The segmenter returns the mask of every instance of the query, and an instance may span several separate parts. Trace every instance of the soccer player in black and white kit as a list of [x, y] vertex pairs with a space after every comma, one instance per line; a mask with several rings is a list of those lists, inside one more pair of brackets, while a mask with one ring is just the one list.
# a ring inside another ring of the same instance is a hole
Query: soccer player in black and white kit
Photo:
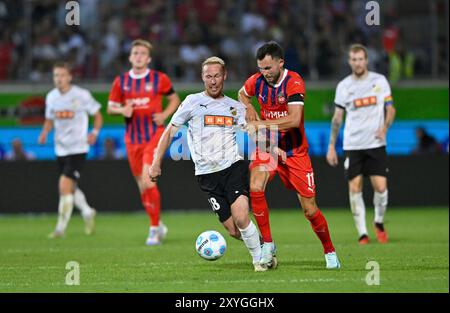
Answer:
[[335, 110], [331, 124], [331, 131], [327, 157], [328, 164], [335, 167], [338, 163], [335, 147], [336, 140], [343, 120], [344, 111], [346, 115], [344, 131], [344, 146], [345, 156], [344, 167], [348, 181], [350, 204], [358, 234], [360, 244], [368, 244], [369, 240], [365, 217], [365, 206], [362, 193], [363, 183], [363, 176], [369, 176], [374, 192], [373, 202], [375, 211], [374, 225], [377, 239], [380, 243], [388, 243], [388, 238], [384, 223], [384, 218], [388, 202], [387, 176], [388, 170], [386, 148], [386, 133], [394, 120], [396, 111], [394, 107], [389, 83], [383, 75], [368, 71], [368, 55], [367, 50], [363, 45], [355, 44], [350, 47], [348, 61], [353, 73], [341, 81], [337, 86], [335, 97]]
[[[100, 112], [100, 104], [94, 99], [89, 91], [71, 84], [72, 79], [70, 65], [61, 61], [53, 66], [53, 77], [55, 88], [47, 94], [46, 99], [45, 121], [38, 140], [39, 144], [45, 144], [50, 131], [54, 126], [55, 151], [60, 172], [59, 185], [59, 193], [58, 220], [55, 230], [48, 236], [52, 238], [63, 237], [71, 216], [74, 204], [80, 210], [85, 223], [85, 233], [89, 235], [94, 231], [96, 211], [88, 205], [84, 194], [77, 185], [82, 167], [85, 161], [86, 155], [89, 150], [89, 145], [94, 145], [103, 123], [102, 116]], [[88, 135], [89, 119], [89, 114], [94, 116], [93, 131]]]
[[236, 129], [246, 127], [245, 116], [246, 110], [243, 104], [228, 97], [223, 94], [223, 86], [227, 75], [224, 61], [217, 57], [210, 57], [202, 63], [202, 77], [205, 87], [204, 92], [188, 95], [173, 116], [171, 122], [166, 128], [159, 142], [149, 174], [145, 178], [154, 181], [161, 175], [161, 164], [164, 155], [179, 127], [188, 122], [188, 144], [195, 166], [195, 174], [201, 190], [207, 194], [210, 205], [229, 234], [235, 238], [243, 240], [252, 258], [255, 271], [264, 271], [268, 268], [260, 265], [261, 251], [259, 233], [256, 227], [249, 217], [249, 165], [238, 152], [238, 146], [236, 140]]

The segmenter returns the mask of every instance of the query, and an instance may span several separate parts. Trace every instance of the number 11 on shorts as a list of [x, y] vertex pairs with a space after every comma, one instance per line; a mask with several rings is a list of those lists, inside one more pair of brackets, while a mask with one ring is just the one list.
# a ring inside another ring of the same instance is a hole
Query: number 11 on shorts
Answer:
[[314, 173], [313, 172], [306, 174], [306, 175], [308, 182], [308, 189], [311, 191], [313, 191], [314, 187]]

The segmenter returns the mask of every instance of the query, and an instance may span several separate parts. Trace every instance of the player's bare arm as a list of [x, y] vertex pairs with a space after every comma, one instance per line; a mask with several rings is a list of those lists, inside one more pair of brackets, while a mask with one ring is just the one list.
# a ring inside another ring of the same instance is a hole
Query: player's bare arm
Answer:
[[103, 119], [102, 115], [100, 111], [98, 111], [94, 116], [93, 129], [91, 132], [88, 136], [88, 144], [90, 145], [94, 145], [97, 139], [101, 128], [103, 124]]
[[50, 132], [53, 127], [53, 121], [49, 119], [46, 119], [43, 125], [43, 127], [38, 139], [38, 143], [41, 144], [45, 144], [47, 140], [48, 133]]
[[335, 148], [337, 137], [343, 121], [344, 111], [342, 108], [336, 107], [335, 110], [334, 114], [332, 118], [331, 125], [330, 137], [329, 142], [327, 154], [326, 158], [328, 163], [332, 166], [336, 166], [338, 165], [338, 161], [337, 154]]
[[395, 118], [396, 110], [392, 105], [388, 105], [386, 108], [386, 111], [385, 122], [382, 128], [379, 129], [376, 134], [376, 138], [378, 138], [382, 140], [385, 140], [386, 136], [388, 130], [392, 124]]
[[161, 112], [153, 114], [153, 121], [159, 126], [164, 124], [164, 121], [176, 111], [180, 103], [180, 99], [177, 93], [173, 92], [172, 94], [166, 96], [168, 103], [168, 104], [165, 110]]
[[170, 123], [166, 128], [161, 137], [155, 150], [152, 165], [148, 171], [148, 175], [144, 175], [143, 179], [147, 182], [150, 181], [155, 183], [157, 179], [161, 174], [161, 166], [162, 160], [173, 138], [177, 131], [180, 128]]
[[243, 87], [239, 90], [238, 95], [238, 100], [245, 105], [246, 109], [246, 121], [248, 122], [260, 120], [258, 114], [254, 108], [251, 101], [251, 97], [247, 96], [244, 89], [246, 87]]
[[107, 111], [108, 114], [113, 115], [123, 115], [123, 116], [128, 118], [132, 116], [133, 112], [133, 108], [131, 104], [130, 104], [123, 106], [119, 103], [117, 102], [109, 101]]
[[287, 130], [293, 128], [299, 127], [301, 120], [303, 109], [303, 105], [288, 105], [288, 112], [287, 116], [272, 120], [266, 120], [249, 122], [250, 125], [254, 125], [255, 127], [259, 127], [263, 126], [264, 127], [277, 126], [279, 131]]

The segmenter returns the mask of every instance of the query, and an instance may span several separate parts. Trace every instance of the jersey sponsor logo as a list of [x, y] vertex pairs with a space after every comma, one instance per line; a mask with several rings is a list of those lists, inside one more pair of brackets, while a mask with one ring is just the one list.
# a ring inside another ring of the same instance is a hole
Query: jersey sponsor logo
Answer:
[[264, 114], [265, 118], [270, 119], [278, 119], [284, 117], [288, 115], [288, 112], [286, 111], [266, 111], [265, 109]]
[[148, 103], [150, 103], [150, 99], [149, 97], [146, 97], [142, 98], [135, 98], [127, 99], [125, 100], [126, 104], [127, 105], [131, 105], [134, 107], [138, 107], [147, 106]]
[[60, 119], [70, 119], [74, 118], [75, 114], [75, 112], [74, 111], [64, 110], [62, 111], [56, 111], [55, 114], [55, 118]]
[[377, 97], [375, 96], [370, 96], [372, 97], [368, 97], [356, 99], [353, 102], [355, 107], [357, 108], [369, 106], [378, 104], [377, 103]]
[[205, 115], [204, 118], [204, 126], [215, 126], [226, 127], [230, 127], [234, 125], [234, 117], [215, 115]]

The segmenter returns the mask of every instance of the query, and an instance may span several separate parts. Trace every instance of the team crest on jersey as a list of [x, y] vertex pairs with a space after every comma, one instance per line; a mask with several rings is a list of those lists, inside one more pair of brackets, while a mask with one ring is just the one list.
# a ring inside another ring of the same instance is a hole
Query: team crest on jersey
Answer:
[[233, 107], [230, 107], [230, 113], [234, 116], [238, 115], [237, 114], [237, 109]]
[[77, 109], [80, 105], [81, 104], [79, 100], [77, 99], [73, 99], [71, 102], [72, 107], [75, 109]]
[[375, 93], [379, 93], [381, 91], [381, 87], [380, 86], [375, 84], [374, 86], [373, 84], [372, 91]]
[[144, 89], [145, 87], [145, 91], [148, 92], [152, 91], [153, 88], [151, 84], [150, 83], [146, 83]]
[[277, 97], [277, 102], [280, 104], [284, 104], [286, 103], [286, 99], [285, 95], [281, 92], [280, 92]]

